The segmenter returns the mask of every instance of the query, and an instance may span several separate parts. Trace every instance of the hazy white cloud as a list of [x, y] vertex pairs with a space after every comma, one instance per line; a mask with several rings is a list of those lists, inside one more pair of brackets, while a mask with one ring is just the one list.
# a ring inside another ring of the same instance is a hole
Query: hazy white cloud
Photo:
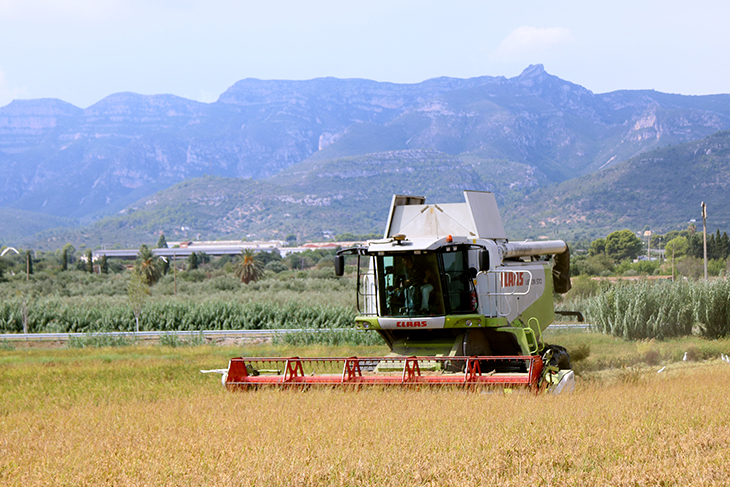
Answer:
[[499, 58], [510, 57], [532, 52], [538, 52], [542, 53], [567, 44], [571, 43], [574, 39], [570, 30], [566, 28], [557, 27], [549, 28], [540, 28], [528, 26], [523, 26], [515, 29], [505, 38], [503, 39], [494, 52], [494, 56]]

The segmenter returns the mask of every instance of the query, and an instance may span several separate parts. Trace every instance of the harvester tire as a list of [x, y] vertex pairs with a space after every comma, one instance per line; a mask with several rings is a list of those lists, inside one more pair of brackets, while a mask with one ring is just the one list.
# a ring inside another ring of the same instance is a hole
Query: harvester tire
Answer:
[[572, 369], [572, 365], [570, 360], [570, 356], [566, 348], [558, 345], [547, 345], [545, 350], [549, 349], [552, 350], [552, 357], [550, 360], [550, 365], [558, 367], [558, 369], [563, 370], [568, 370]]

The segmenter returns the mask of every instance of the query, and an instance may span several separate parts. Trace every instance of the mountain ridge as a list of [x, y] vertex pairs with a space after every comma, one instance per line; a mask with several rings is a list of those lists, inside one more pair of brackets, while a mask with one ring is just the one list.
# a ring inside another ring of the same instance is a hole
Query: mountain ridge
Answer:
[[[213, 103], [202, 103], [170, 95], [113, 94], [84, 109], [56, 99], [14, 101], [0, 109], [0, 207], [72, 218], [83, 223], [113, 214], [179, 182], [206, 175], [273, 181], [290, 180], [297, 171], [307, 180], [335, 184], [333, 164], [398, 164], [386, 154], [399, 154], [396, 159], [406, 161], [415, 153], [425, 171], [437, 160], [452, 160], [452, 170], [473, 174], [476, 187], [494, 187], [504, 202], [521, 199], [536, 189], [604, 169], [656, 148], [698, 139], [730, 127], [730, 95], [683, 96], [647, 90], [625, 90], [601, 94], [547, 73], [542, 65], [531, 65], [516, 77], [436, 78], [413, 84], [386, 83], [360, 79], [320, 78], [304, 81], [242, 79], [230, 87]], [[419, 184], [438, 195], [443, 171], [418, 177]], [[315, 175], [316, 163], [322, 163], [331, 174]], [[488, 167], [494, 174], [494, 182], [483, 171]], [[509, 171], [519, 171], [529, 177], [512, 176]], [[477, 169], [472, 173], [466, 161], [473, 161]], [[365, 177], [368, 185], [379, 184]]]

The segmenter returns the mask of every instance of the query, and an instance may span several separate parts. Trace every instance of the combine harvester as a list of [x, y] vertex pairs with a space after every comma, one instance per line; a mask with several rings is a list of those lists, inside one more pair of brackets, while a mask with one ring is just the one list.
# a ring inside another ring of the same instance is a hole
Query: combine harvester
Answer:
[[[344, 275], [345, 255], [357, 255], [357, 328], [380, 333], [392, 352], [385, 357], [315, 358], [236, 358], [231, 360], [223, 379], [228, 389], [268, 386], [301, 387], [315, 385], [363, 386], [367, 385], [491, 387], [522, 388], [555, 392], [571, 391], [575, 384], [568, 353], [562, 347], [544, 344], [542, 333], [554, 320], [553, 291], [565, 294], [570, 288], [568, 247], [564, 241], [512, 242], [507, 240], [494, 195], [486, 192], [464, 191], [465, 202], [456, 204], [425, 204], [425, 197], [394, 195], [383, 239], [368, 241], [366, 245], [340, 250], [335, 259], [335, 274]], [[331, 373], [318, 373], [322, 367]]]

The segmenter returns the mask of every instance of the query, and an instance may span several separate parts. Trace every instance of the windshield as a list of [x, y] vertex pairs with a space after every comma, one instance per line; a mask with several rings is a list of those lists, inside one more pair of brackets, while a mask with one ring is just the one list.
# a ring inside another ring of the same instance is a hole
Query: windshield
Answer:
[[384, 316], [399, 317], [442, 316], [448, 313], [469, 313], [475, 309], [476, 302], [471, 278], [469, 272], [465, 251], [452, 247], [448, 251], [436, 253], [403, 253], [380, 256], [376, 257], [379, 300], [379, 315]]

